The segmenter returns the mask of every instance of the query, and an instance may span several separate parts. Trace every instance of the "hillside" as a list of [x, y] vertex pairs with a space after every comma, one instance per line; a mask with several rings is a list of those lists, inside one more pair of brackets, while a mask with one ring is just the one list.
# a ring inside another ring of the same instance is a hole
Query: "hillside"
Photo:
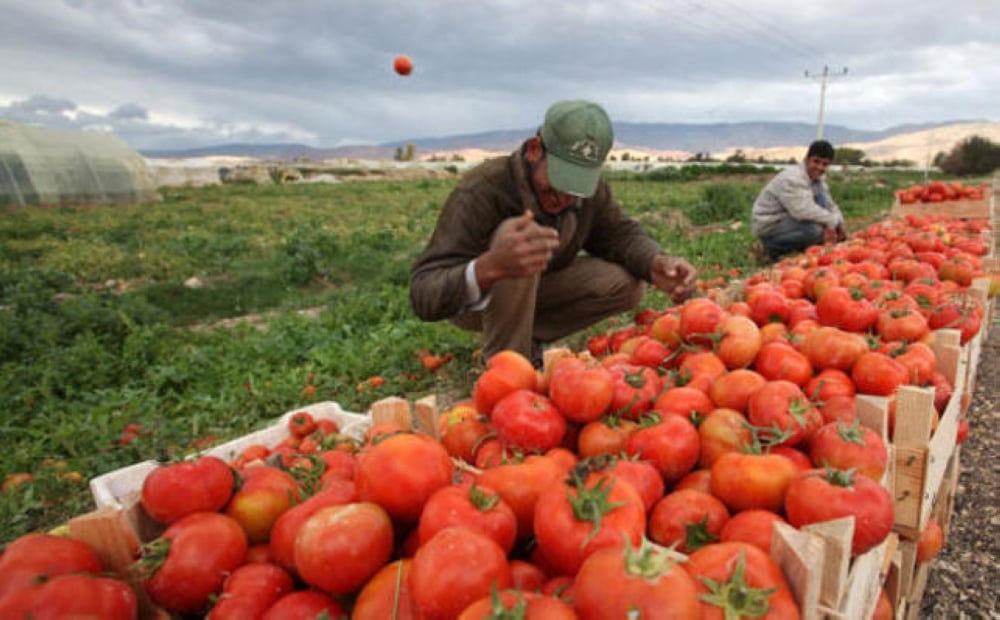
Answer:
[[[986, 138], [995, 143], [1000, 143], [1000, 122], [971, 122], [953, 124], [894, 135], [873, 141], [857, 141], [837, 142], [831, 137], [827, 137], [837, 146], [856, 148], [864, 152], [867, 158], [877, 162], [907, 160], [922, 168], [934, 159], [935, 155], [940, 152], [948, 152], [956, 145], [974, 135]], [[805, 143], [800, 145], [765, 148], [746, 147], [741, 149], [748, 159], [755, 159], [759, 157], [776, 160], [802, 157], [805, 150]], [[717, 158], [724, 158], [732, 154], [738, 147], [734, 147], [713, 153]]]
[[[616, 150], [630, 150], [672, 159], [683, 159], [696, 153], [725, 154], [740, 149], [745, 153], [766, 154], [799, 149], [815, 137], [815, 126], [809, 123], [764, 122], [701, 124], [645, 123], [615, 122]], [[434, 156], [447, 159], [456, 154], [505, 153], [515, 148], [526, 137], [535, 132], [533, 128], [448, 136], [415, 138], [381, 144], [320, 148], [297, 144], [227, 144], [195, 149], [166, 151], [142, 151], [143, 156], [154, 158], [187, 158], [213, 156], [247, 157], [273, 160], [392, 159], [397, 150], [412, 144], [421, 160]], [[899, 126], [878, 131], [858, 130], [836, 125], [826, 125], [824, 135], [836, 145], [871, 145], [865, 152], [876, 160], [893, 159], [909, 143], [913, 149], [926, 149], [929, 135], [935, 150], [949, 150], [954, 143], [974, 133], [995, 137], [1000, 130], [1000, 121], [954, 121], [946, 123]], [[925, 155], [908, 151], [912, 161], [922, 161]]]

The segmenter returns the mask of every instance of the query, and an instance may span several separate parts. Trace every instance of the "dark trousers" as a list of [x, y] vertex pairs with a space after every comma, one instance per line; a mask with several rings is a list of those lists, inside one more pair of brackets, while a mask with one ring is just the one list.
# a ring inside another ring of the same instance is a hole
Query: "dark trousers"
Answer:
[[769, 259], [773, 261], [785, 255], [800, 252], [813, 245], [823, 244], [824, 226], [815, 222], [800, 220], [789, 217], [759, 238]]
[[501, 280], [493, 286], [491, 303], [482, 312], [472, 312], [453, 318], [452, 322], [462, 328], [483, 333], [483, 353], [485, 359], [504, 349], [516, 350], [529, 357], [532, 351], [532, 341], [551, 342], [570, 335], [614, 314], [634, 308], [641, 300], [645, 287], [643, 282], [635, 278], [619, 265], [592, 257], [581, 256], [565, 269], [526, 278]]

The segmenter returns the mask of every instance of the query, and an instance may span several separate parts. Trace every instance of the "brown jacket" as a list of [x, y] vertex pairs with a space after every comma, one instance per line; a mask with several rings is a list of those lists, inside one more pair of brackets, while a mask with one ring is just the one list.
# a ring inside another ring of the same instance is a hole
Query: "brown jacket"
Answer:
[[452, 318], [465, 310], [465, 288], [464, 271], [467, 264], [488, 249], [494, 231], [503, 220], [532, 210], [538, 223], [556, 228], [560, 234], [560, 244], [547, 270], [559, 270], [569, 265], [582, 250], [593, 256], [621, 265], [637, 278], [648, 281], [651, 260], [662, 251], [660, 245], [643, 231], [638, 223], [627, 216], [613, 198], [607, 181], [602, 178], [595, 194], [556, 216], [540, 212], [520, 149], [507, 156], [487, 161], [468, 172], [449, 196], [440, 214], [435, 230], [426, 247], [416, 260], [411, 272], [410, 298], [415, 313], [423, 320], [434, 321]]

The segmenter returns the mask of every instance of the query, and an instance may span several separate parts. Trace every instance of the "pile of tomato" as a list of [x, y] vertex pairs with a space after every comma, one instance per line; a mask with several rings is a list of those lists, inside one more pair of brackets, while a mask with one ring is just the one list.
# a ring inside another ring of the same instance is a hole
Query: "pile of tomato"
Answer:
[[[857, 420], [854, 402], [859, 393], [887, 397], [890, 429], [897, 386], [914, 385], [933, 389], [935, 413], [943, 412], [955, 387], [938, 370], [932, 341], [934, 329], [958, 329], [963, 344], [978, 334], [985, 308], [966, 292], [986, 253], [983, 221], [913, 218], [870, 226], [845, 243], [814, 248], [746, 281], [741, 298], [722, 302], [721, 290], [663, 310], [644, 310], [627, 326], [591, 338], [585, 351], [552, 355], [543, 372], [512, 350], [491, 357], [469, 395], [437, 416], [437, 439], [388, 423], [371, 424], [363, 441], [343, 436], [335, 424], [303, 412], [289, 418], [289, 437], [277, 446], [251, 445], [230, 462], [208, 455], [159, 467], [144, 480], [140, 504], [163, 532], [143, 545], [130, 572], [140, 591], [102, 574], [95, 552], [79, 541], [36, 533], [12, 542], [0, 558], [0, 618], [76, 614], [135, 618], [141, 596], [170, 613], [215, 618], [459, 618], [744, 617], [798, 617], [799, 607], [769, 548], [776, 523], [797, 527], [847, 516], [856, 518], [851, 553], [859, 555], [883, 542], [894, 526], [893, 500], [882, 483], [889, 459], [884, 437]], [[929, 560], [943, 546], [942, 530], [933, 520], [919, 538], [918, 560]], [[883, 591], [877, 614], [892, 614]], [[959, 441], [969, 432], [963, 420]]]
[[896, 197], [901, 204], [927, 203], [936, 203], [948, 201], [968, 200], [977, 201], [985, 199], [986, 184], [966, 185], [959, 181], [933, 181], [925, 184], [918, 184], [896, 191]]

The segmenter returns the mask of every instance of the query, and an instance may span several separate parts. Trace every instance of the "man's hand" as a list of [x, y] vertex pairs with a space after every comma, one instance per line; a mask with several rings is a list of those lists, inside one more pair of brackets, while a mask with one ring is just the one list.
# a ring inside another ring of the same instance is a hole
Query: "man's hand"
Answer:
[[654, 258], [650, 269], [651, 279], [654, 286], [669, 295], [675, 304], [686, 300], [696, 289], [697, 273], [694, 267], [684, 259], [660, 254]]
[[494, 236], [490, 249], [479, 258], [476, 263], [477, 281], [484, 292], [489, 290], [497, 280], [509, 278], [519, 278], [531, 276], [544, 270], [547, 266], [559, 244], [558, 232], [553, 228], [537, 224], [534, 220], [532, 212], [527, 211], [522, 215], [505, 220], [498, 228]]
[[843, 222], [839, 222], [835, 229], [836, 235], [836, 241], [841, 242], [846, 241], [847, 235], [845, 227]]

